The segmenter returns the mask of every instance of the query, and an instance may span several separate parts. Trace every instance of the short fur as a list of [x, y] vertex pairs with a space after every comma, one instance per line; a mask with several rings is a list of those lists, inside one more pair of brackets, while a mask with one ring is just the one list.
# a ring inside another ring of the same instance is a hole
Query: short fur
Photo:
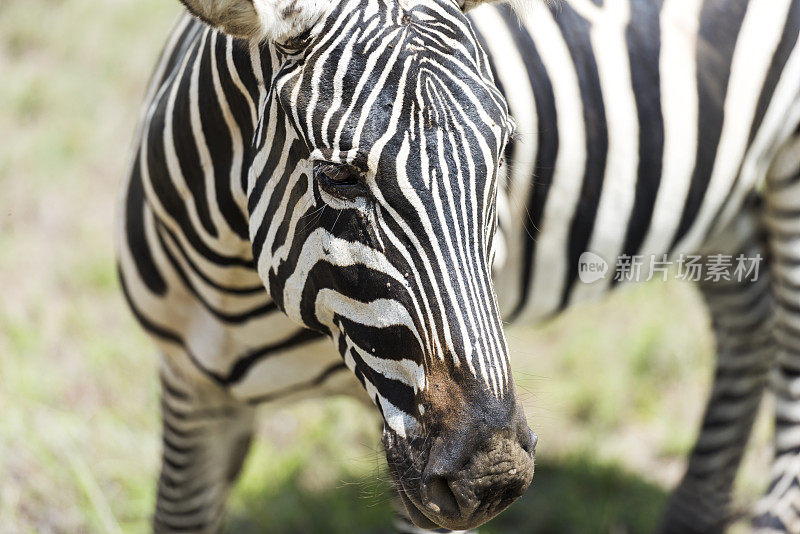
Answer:
[[208, 24], [233, 36], [251, 40], [267, 40], [281, 42], [292, 38], [304, 32], [325, 12], [334, 4], [329, 0], [181, 0], [190, 12]]
[[[208, 24], [230, 35], [241, 38], [260, 41], [265, 40], [280, 42], [288, 40], [301, 34], [308, 29], [327, 11], [336, 4], [331, 0], [180, 0], [190, 12]], [[466, 11], [492, 0], [457, 0], [462, 9]], [[524, 11], [529, 3], [541, 0], [506, 0], [518, 12]]]

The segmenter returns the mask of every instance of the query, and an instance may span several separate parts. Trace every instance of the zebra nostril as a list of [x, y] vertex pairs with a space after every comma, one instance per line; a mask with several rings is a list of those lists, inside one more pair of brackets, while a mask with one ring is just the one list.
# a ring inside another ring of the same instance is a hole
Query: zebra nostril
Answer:
[[435, 475], [428, 477], [423, 486], [423, 498], [424, 504], [431, 512], [449, 517], [453, 517], [458, 515], [460, 511], [457, 500], [451, 488], [448, 480], [442, 476]]
[[535, 451], [536, 446], [538, 442], [538, 435], [534, 432], [531, 430], [529, 430], [530, 438], [530, 443], [529, 447], [525, 448], [526, 452], [533, 454]]
[[533, 455], [538, 441], [537, 433], [533, 432], [526, 424], [520, 428], [518, 432], [518, 442], [521, 448], [529, 455]]

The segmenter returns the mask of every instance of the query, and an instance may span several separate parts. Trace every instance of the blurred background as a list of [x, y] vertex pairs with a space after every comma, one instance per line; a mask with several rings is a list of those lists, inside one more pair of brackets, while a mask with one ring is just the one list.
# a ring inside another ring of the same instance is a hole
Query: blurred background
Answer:
[[[0, 0], [0, 532], [148, 532], [159, 461], [158, 393], [155, 350], [129, 314], [119, 292], [114, 263], [114, 234], [116, 206], [145, 85], [179, 5], [176, 0]], [[652, 531], [669, 489], [682, 474], [684, 457], [693, 442], [712, 373], [713, 345], [706, 314], [691, 285], [658, 282], [620, 290], [605, 302], [587, 305], [540, 327], [508, 330], [517, 381], [531, 424], [540, 436], [535, 480], [527, 495], [480, 532], [603, 533], [622, 534]], [[264, 408], [255, 444], [231, 499], [228, 530], [232, 532], [388, 532], [390, 487], [379, 442], [378, 414], [343, 398]], [[738, 484], [740, 504], [751, 503], [767, 481], [770, 425], [767, 400]]]

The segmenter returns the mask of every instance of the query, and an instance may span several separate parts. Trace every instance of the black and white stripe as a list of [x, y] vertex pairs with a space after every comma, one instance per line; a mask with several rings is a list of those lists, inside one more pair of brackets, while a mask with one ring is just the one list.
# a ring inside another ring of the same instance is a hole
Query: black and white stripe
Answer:
[[[505, 6], [482, 6], [471, 13], [474, 33], [451, 0], [421, 0], [404, 7], [390, 0], [348, 0], [334, 6], [310, 32], [288, 42], [248, 44], [183, 16], [173, 31], [152, 80], [125, 197], [119, 256], [121, 277], [131, 308], [165, 353], [165, 376], [191, 387], [192, 409], [205, 414], [223, 405], [236, 421], [246, 419], [249, 404], [310, 394], [353, 391], [354, 373], [395, 434], [414, 436], [426, 415], [421, 396], [440, 369], [501, 399], [513, 392], [500, 316], [518, 322], [537, 320], [611, 288], [611, 280], [589, 285], [578, 282], [578, 256], [588, 250], [612, 261], [620, 255], [755, 252], [774, 257], [775, 272], [755, 283], [702, 288], [714, 320], [719, 348], [718, 374], [698, 444], [662, 525], [666, 532], [716, 528], [728, 519], [731, 485], [774, 352], [780, 355], [778, 461], [760, 522], [777, 530], [796, 531], [800, 522], [790, 511], [800, 482], [800, 433], [797, 429], [793, 330], [797, 317], [794, 183], [800, 168], [800, 3], [796, 0], [572, 0], [552, 6], [534, 1], [518, 18]], [[337, 193], [315, 179], [318, 161], [355, 168], [372, 197]], [[165, 410], [165, 476], [185, 466], [172, 461], [175, 409]], [[201, 497], [220, 509], [225, 488]], [[232, 445], [218, 457], [242, 455], [241, 447]], [[165, 510], [161, 499], [156, 521], [173, 521]], [[777, 335], [773, 338], [773, 295], [777, 304]], [[765, 205], [750, 202], [756, 192], [764, 193]], [[328, 349], [331, 336], [341, 356]]]

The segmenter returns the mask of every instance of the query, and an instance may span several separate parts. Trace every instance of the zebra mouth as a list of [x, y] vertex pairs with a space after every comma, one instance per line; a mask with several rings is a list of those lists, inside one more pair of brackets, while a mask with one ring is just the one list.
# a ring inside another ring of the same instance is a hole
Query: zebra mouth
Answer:
[[491, 519], [507, 507], [526, 491], [532, 479], [534, 470], [533, 453], [535, 442], [527, 449], [515, 441], [502, 437], [493, 438], [472, 454], [457, 470], [444, 473], [439, 470], [439, 455], [443, 445], [447, 445], [441, 437], [414, 438], [410, 439], [401, 438], [389, 429], [385, 429], [383, 439], [390, 471], [399, 495], [406, 509], [409, 518], [418, 528], [429, 529], [444, 528], [452, 530], [466, 530], [477, 527]]
[[[419, 480], [423, 471], [429, 451], [422, 450], [422, 446], [425, 440], [411, 440], [399, 437], [391, 428], [385, 427], [382, 440], [385, 448], [389, 469], [397, 492], [406, 510], [409, 519], [418, 527], [424, 529], [448, 528], [435, 521], [423, 512], [421, 503], [418, 498], [412, 497], [413, 493], [406, 480]], [[419, 441], [418, 445], [413, 441]]]
[[397, 491], [404, 505], [410, 520], [418, 527], [424, 529], [436, 529], [441, 528], [444, 526], [433, 521], [421, 512], [420, 508], [414, 503], [408, 495], [406, 489], [401, 484], [397, 484]]
[[416, 480], [420, 477], [428, 455], [420, 443], [416, 446], [412, 445], [413, 439], [402, 438], [386, 425], [383, 431], [382, 441], [385, 451], [389, 470], [396, 489], [407, 511], [409, 517], [416, 526], [428, 530], [442, 527], [423, 514], [418, 505], [414, 503], [406, 480]]

